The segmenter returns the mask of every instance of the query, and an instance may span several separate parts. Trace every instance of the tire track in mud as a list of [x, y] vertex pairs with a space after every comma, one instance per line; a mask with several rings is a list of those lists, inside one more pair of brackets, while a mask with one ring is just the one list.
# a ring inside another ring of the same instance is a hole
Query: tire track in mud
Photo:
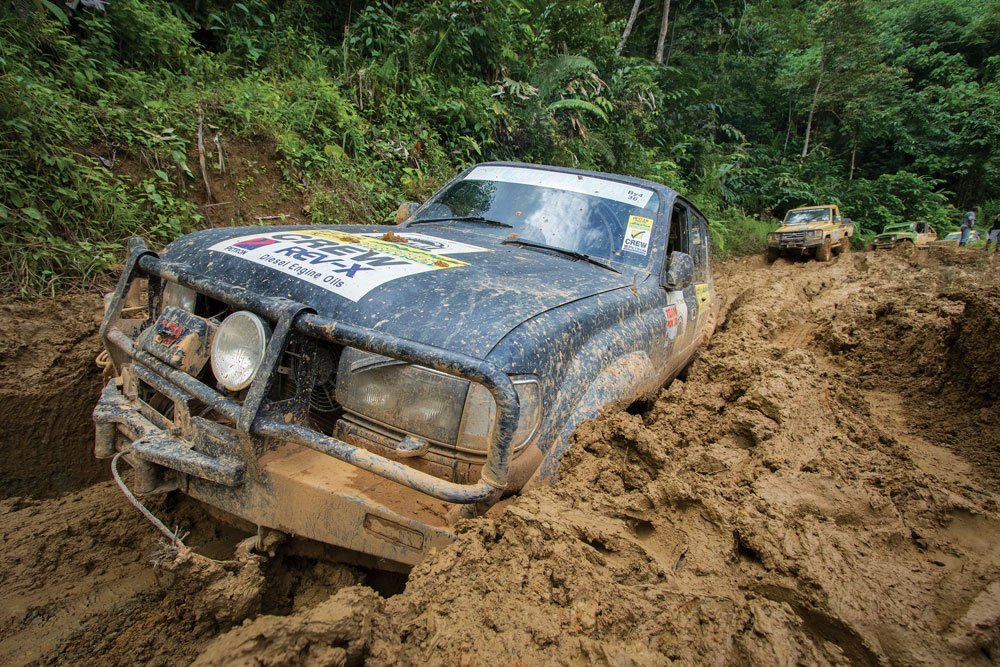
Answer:
[[[483, 518], [461, 523], [459, 540], [415, 568], [403, 593], [382, 599], [351, 568], [301, 559], [247, 557], [218, 567], [160, 552], [156, 567], [148, 562], [157, 548], [155, 537], [109, 483], [53, 499], [1, 501], [0, 530], [9, 558], [0, 565], [7, 614], [0, 621], [0, 662], [183, 664], [345, 664], [686, 663], [988, 663], [1000, 654], [1000, 522], [997, 505], [1000, 424], [996, 419], [997, 350], [977, 344], [1000, 327], [998, 273], [979, 254], [935, 251], [911, 256], [850, 254], [829, 263], [743, 260], [723, 264], [717, 281], [721, 305], [718, 332], [682, 381], [671, 384], [651, 404], [609, 414], [580, 428], [558, 484], [530, 492]], [[236, 542], [195, 509], [161, 502], [158, 513], [195, 531], [195, 543]], [[965, 411], [950, 409], [956, 396], [965, 397]]]

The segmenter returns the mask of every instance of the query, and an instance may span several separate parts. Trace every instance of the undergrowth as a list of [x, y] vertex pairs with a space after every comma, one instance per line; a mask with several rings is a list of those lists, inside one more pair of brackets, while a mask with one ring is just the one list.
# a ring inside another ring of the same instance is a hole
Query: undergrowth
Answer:
[[[789, 47], [777, 32], [756, 53], [740, 52], [725, 76], [714, 75], [730, 42], [692, 9], [680, 15], [681, 35], [670, 43], [675, 64], [658, 64], [642, 53], [654, 40], [659, 19], [641, 22], [624, 53], [615, 53], [628, 7], [584, 1], [506, 3], [498, 0], [425, 0], [409, 3], [318, 3], [308, 0], [177, 0], [115, 0], [77, 3], [75, 10], [46, 0], [9, 0], [0, 6], [0, 229], [0, 293], [29, 297], [103, 281], [121, 260], [124, 240], [138, 234], [155, 247], [208, 224], [256, 224], [254, 217], [209, 221], [200, 157], [213, 169], [215, 136], [275, 147], [273, 163], [260, 166], [281, 175], [272, 196], [297, 200], [307, 221], [327, 224], [390, 221], [399, 201], [424, 199], [462, 167], [486, 159], [508, 159], [597, 169], [647, 177], [672, 186], [693, 200], [710, 218], [717, 256], [761, 251], [765, 236], [788, 207], [809, 203], [836, 202], [870, 234], [887, 222], [920, 217], [948, 231], [960, 215], [949, 203], [944, 181], [913, 169], [877, 165], [846, 179], [841, 129], [824, 126], [807, 158], [797, 156], [798, 131], [782, 135], [786, 111], [758, 112], [760, 127], [736, 126], [737, 116], [756, 108], [739, 86], [750, 86], [764, 100], [768, 70]], [[239, 198], [260, 185], [249, 178], [237, 185]], [[721, 55], [718, 64], [698, 61], [706, 48]], [[788, 94], [799, 95], [799, 83], [789, 77]], [[718, 16], [739, 10], [722, 2]], [[209, 143], [198, 148], [199, 127]]]

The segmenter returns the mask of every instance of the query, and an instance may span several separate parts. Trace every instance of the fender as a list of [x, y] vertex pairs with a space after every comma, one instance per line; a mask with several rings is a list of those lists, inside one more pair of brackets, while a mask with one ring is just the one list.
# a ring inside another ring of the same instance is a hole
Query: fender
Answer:
[[541, 463], [521, 490], [527, 490], [546, 482], [550, 483], [555, 480], [561, 459], [571, 444], [571, 436], [582, 422], [596, 417], [603, 411], [609, 408], [624, 407], [639, 398], [656, 391], [664, 383], [660, 382], [650, 382], [649, 378], [656, 376], [648, 371], [653, 363], [646, 352], [636, 351], [618, 358], [614, 366], [605, 368], [591, 383], [583, 394], [573, 403], [569, 417], [555, 436]]

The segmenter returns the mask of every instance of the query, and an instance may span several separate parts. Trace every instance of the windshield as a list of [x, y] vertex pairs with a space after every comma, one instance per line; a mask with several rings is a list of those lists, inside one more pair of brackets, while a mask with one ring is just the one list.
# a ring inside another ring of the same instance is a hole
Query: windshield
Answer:
[[883, 233], [912, 231], [913, 225], [911, 224], [897, 224], [895, 225], [889, 225], [884, 228]]
[[827, 208], [811, 208], [805, 209], [789, 211], [784, 220], [784, 225], [793, 225], [820, 222], [827, 222], [831, 220], [831, 209]]
[[408, 224], [433, 220], [482, 225], [482, 231], [511, 241], [522, 240], [580, 253], [599, 259], [636, 266], [646, 266], [653, 227], [659, 205], [658, 195], [651, 189], [596, 177], [521, 167], [485, 165], [475, 168], [462, 179], [443, 189], [420, 208]]

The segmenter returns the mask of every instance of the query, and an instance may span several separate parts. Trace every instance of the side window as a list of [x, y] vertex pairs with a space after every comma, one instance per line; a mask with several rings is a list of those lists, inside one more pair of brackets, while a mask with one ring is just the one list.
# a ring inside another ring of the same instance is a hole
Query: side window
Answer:
[[671, 252], [676, 251], [689, 253], [689, 213], [687, 207], [680, 203], [675, 203], [672, 211], [667, 249], [668, 257]]
[[707, 223], [701, 215], [695, 213], [691, 231], [691, 254], [695, 264], [694, 277], [696, 283], [704, 283], [708, 281], [710, 247], [710, 240]]

